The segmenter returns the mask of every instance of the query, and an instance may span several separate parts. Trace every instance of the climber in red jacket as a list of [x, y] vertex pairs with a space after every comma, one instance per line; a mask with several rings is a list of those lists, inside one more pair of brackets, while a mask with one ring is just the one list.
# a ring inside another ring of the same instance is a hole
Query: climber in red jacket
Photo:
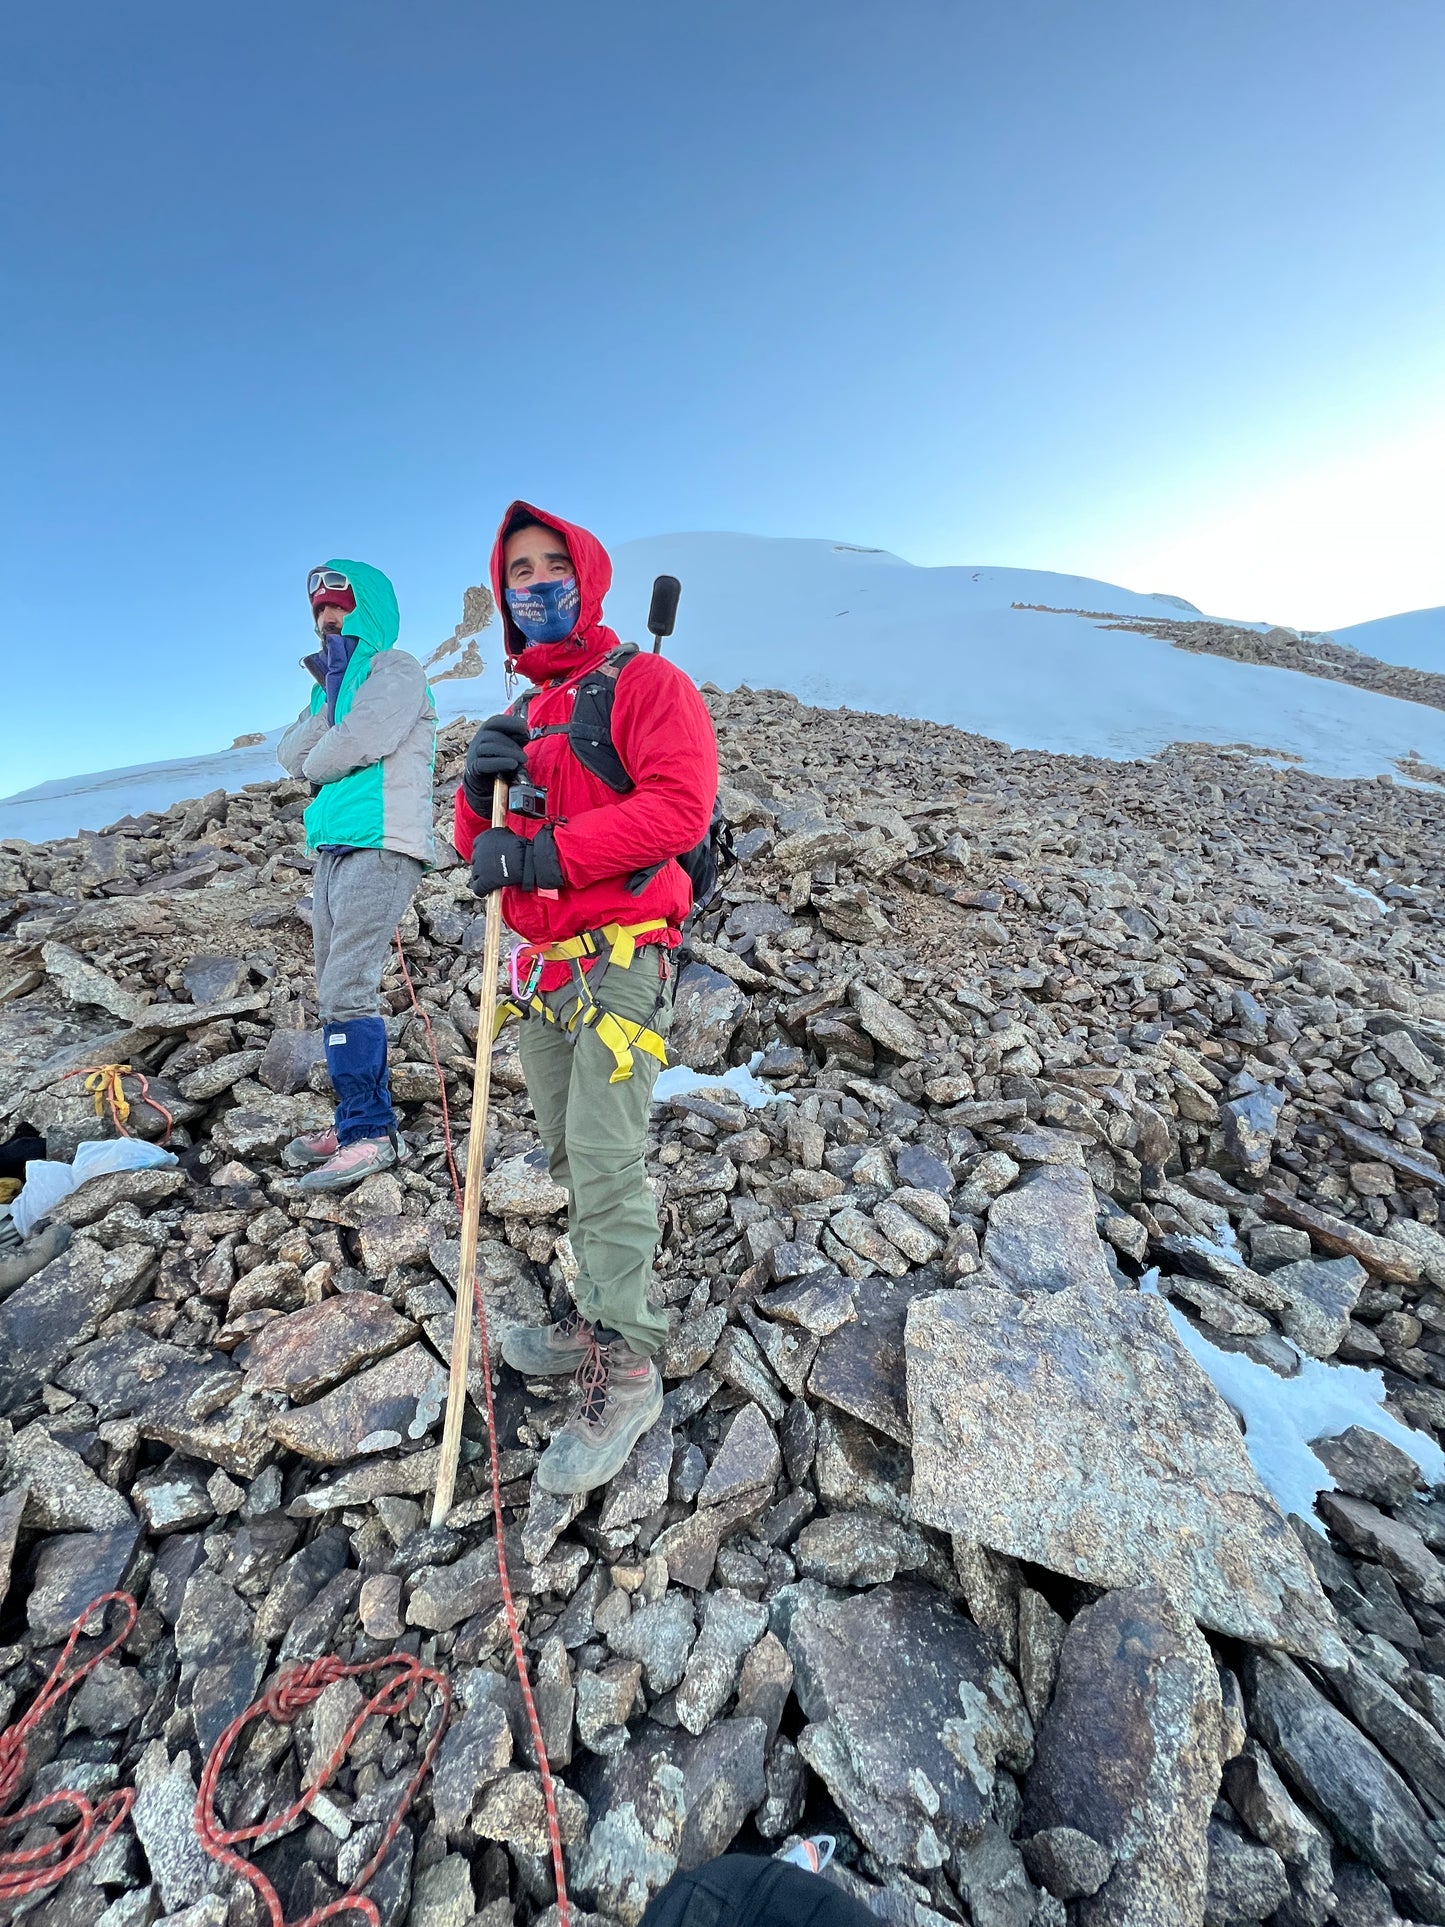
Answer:
[[[658, 1223], [643, 1161], [647, 1122], [672, 1011], [673, 955], [693, 899], [688, 873], [677, 860], [707, 838], [717, 787], [717, 745], [710, 714], [687, 674], [659, 654], [631, 651], [600, 621], [612, 563], [591, 533], [517, 501], [504, 516], [492, 553], [491, 578], [510, 665], [535, 686], [521, 704], [483, 724], [473, 739], [455, 806], [455, 841], [480, 896], [501, 888], [504, 920], [523, 941], [512, 961], [523, 1071], [553, 1176], [568, 1194], [570, 1235], [579, 1270], [575, 1313], [545, 1328], [515, 1327], [502, 1342], [503, 1357], [524, 1376], [574, 1373], [581, 1395], [578, 1409], [542, 1455], [538, 1483], [555, 1493], [589, 1492], [617, 1474], [635, 1442], [661, 1415], [662, 1386], [653, 1358], [667, 1336], [666, 1318], [648, 1302]], [[490, 827], [493, 784], [499, 776], [510, 785], [506, 827]], [[604, 720], [568, 735], [576, 704], [579, 718]]]

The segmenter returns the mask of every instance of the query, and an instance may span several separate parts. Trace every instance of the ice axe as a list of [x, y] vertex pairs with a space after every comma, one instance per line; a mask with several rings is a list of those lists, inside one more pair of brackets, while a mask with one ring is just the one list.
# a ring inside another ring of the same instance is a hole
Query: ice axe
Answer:
[[681, 588], [680, 580], [672, 575], [662, 574], [655, 577], [647, 620], [647, 627], [653, 637], [653, 654], [660, 653], [662, 641], [673, 633]]
[[[477, 1252], [496, 1011], [501, 928], [500, 890], [488, 894], [472, 1098], [460, 1240], [460, 1255], [451, 1350], [448, 1397], [431, 1522], [433, 1529], [441, 1525], [452, 1506], [468, 1382], [473, 1319], [478, 1313]], [[507, 806], [507, 783], [499, 776], [494, 780], [491, 827], [505, 826]], [[484, 1378], [491, 1369], [484, 1347], [481, 1368]]]

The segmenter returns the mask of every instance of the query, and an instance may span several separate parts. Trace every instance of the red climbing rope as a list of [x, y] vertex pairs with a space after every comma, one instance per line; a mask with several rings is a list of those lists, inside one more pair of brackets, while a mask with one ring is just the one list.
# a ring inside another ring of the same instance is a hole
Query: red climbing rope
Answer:
[[[49, 1890], [91, 1859], [126, 1820], [135, 1801], [134, 1789], [119, 1789], [94, 1801], [78, 1791], [60, 1790], [11, 1813], [0, 1813], [0, 1831], [11, 1833], [32, 1826], [55, 1809], [70, 1808], [77, 1817], [54, 1837], [30, 1847], [0, 1852], [0, 1902], [24, 1899]], [[0, 1735], [0, 1811], [14, 1799], [24, 1774], [30, 1737], [44, 1716], [127, 1638], [137, 1622], [137, 1601], [127, 1592], [109, 1592], [94, 1599], [75, 1623], [50, 1674], [26, 1713]], [[123, 1623], [108, 1641], [70, 1671], [69, 1664], [91, 1615], [114, 1603], [123, 1608]]]
[[[310, 1913], [291, 1927], [311, 1927], [344, 1913], [357, 1913], [372, 1927], [381, 1927], [377, 1903], [361, 1894], [383, 1862], [441, 1743], [450, 1712], [451, 1696], [446, 1676], [406, 1653], [393, 1653], [373, 1662], [347, 1664], [332, 1654], [289, 1668], [277, 1676], [263, 1695], [230, 1723], [212, 1747], [203, 1770], [195, 1810], [198, 1838], [209, 1855], [253, 1887], [274, 1927], [285, 1927], [279, 1895], [264, 1873], [235, 1847], [242, 1842], [254, 1848], [286, 1833], [335, 1775], [369, 1718], [399, 1717], [407, 1712], [425, 1682], [435, 1694], [430, 1733], [412, 1775], [372, 1855], [357, 1874], [347, 1892]], [[330, 1685], [343, 1678], [384, 1671], [391, 1674], [360, 1707], [312, 1785], [284, 1811], [251, 1827], [224, 1829], [215, 1808], [217, 1787], [234, 1744], [250, 1722], [264, 1715], [280, 1725], [289, 1724]]]
[[[483, 1384], [489, 1449], [490, 1479], [499, 1580], [515, 1666], [542, 1785], [556, 1890], [560, 1927], [569, 1927], [571, 1917], [553, 1775], [531, 1686], [506, 1557], [496, 1424], [484, 1292], [472, 1289], [480, 1333], [480, 1376]], [[413, 1010], [423, 1022], [440, 1090], [447, 1160], [458, 1213], [463, 1210], [463, 1192], [455, 1161], [446, 1092], [429, 1015], [418, 1000], [397, 931], [395, 941], [401, 970]], [[473, 1281], [458, 1280], [458, 1289], [466, 1289]], [[483, 1145], [474, 1146], [476, 1156], [484, 1156]]]

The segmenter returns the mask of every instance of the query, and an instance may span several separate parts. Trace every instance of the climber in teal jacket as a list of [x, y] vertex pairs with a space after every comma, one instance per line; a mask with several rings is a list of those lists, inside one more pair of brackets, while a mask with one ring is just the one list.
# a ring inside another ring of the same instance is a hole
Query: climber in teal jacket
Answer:
[[383, 573], [361, 562], [335, 558], [310, 572], [307, 588], [319, 649], [302, 660], [316, 682], [307, 708], [282, 738], [276, 754], [288, 773], [309, 781], [317, 792], [304, 817], [308, 851], [315, 856], [312, 927], [323, 1042], [337, 1105], [333, 1127], [293, 1140], [284, 1155], [306, 1190], [339, 1190], [395, 1163], [400, 1146], [390, 1093], [379, 987], [394, 933], [434, 852], [432, 783], [436, 730], [434, 706], [423, 670], [414, 657], [395, 647], [400, 620], [393, 585]]

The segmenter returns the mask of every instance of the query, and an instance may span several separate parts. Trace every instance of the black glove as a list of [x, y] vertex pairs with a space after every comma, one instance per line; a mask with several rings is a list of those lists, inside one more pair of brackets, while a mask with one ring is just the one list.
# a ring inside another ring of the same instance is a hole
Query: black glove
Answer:
[[467, 803], [479, 815], [490, 816], [494, 778], [501, 777], [510, 781], [526, 770], [525, 750], [530, 734], [523, 718], [504, 713], [490, 718], [479, 727], [468, 749], [462, 781]]
[[551, 827], [545, 827], [529, 840], [510, 828], [488, 828], [475, 841], [471, 861], [471, 876], [474, 893], [484, 897], [503, 886], [528, 892], [545, 889], [558, 890], [566, 883]]

